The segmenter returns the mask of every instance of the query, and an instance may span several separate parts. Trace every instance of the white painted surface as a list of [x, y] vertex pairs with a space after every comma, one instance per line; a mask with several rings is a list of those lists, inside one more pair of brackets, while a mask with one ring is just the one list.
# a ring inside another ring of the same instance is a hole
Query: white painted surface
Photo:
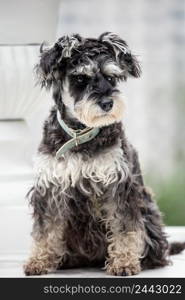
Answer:
[[41, 89], [38, 83], [38, 79], [36, 73], [34, 69], [39, 60], [40, 52], [40, 45], [6, 46], [0, 46], [0, 112], [0, 120], [11, 119], [26, 119], [37, 112], [44, 103], [50, 98], [49, 94], [44, 90], [46, 89]]
[[[14, 252], [10, 254], [9, 252], [0, 255], [0, 277], [24, 277], [22, 266], [27, 256], [27, 251], [30, 240], [29, 235], [25, 237], [25, 231], [29, 234], [30, 227], [29, 218], [25, 209], [22, 216], [20, 223], [18, 220], [20, 218], [14, 219], [13, 214], [9, 216], [8, 222], [10, 221], [12, 225], [16, 222], [19, 222], [18, 230], [16, 232], [12, 231], [13, 227], [9, 232], [6, 231], [4, 234], [4, 240], [8, 239], [7, 238], [7, 233], [9, 234], [11, 251], [14, 243], [18, 239], [20, 243], [19, 253]], [[182, 253], [171, 257], [172, 261], [172, 265], [163, 268], [159, 268], [154, 270], [150, 270], [144, 271], [133, 277], [165, 277], [163, 278], [172, 277], [185, 277], [185, 250]], [[85, 268], [81, 269], [71, 269], [58, 271], [52, 274], [44, 275], [41, 277], [76, 277], [80, 278], [81, 277], [85, 278], [90, 277], [110, 277], [103, 270], [96, 268]], [[169, 235], [169, 241], [185, 241], [185, 227], [168, 227], [166, 230]], [[24, 230], [22, 229], [24, 226]]]
[[0, 208], [0, 241], [1, 239], [0, 248], [0, 257], [8, 256], [11, 257], [15, 255], [20, 255], [25, 256], [26, 253], [28, 253], [31, 245], [31, 239], [30, 235], [31, 229], [31, 216], [27, 206], [19, 206], [6, 206]]

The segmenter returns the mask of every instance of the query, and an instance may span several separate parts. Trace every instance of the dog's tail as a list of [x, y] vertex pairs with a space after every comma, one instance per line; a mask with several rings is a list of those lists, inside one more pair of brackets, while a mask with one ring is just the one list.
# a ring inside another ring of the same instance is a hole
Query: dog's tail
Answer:
[[174, 242], [170, 244], [169, 245], [169, 254], [172, 255], [178, 254], [184, 250], [185, 248], [185, 241], [184, 243], [180, 242]]

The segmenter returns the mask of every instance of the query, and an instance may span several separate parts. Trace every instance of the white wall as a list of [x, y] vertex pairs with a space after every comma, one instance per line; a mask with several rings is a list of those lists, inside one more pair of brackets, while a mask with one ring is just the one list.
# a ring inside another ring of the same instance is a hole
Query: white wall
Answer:
[[8, 0], [0, 0], [0, 43], [7, 44], [15, 44], [36, 43], [40, 43], [44, 41], [52, 42], [55, 40], [57, 21], [58, 23], [58, 7], [60, 0]]

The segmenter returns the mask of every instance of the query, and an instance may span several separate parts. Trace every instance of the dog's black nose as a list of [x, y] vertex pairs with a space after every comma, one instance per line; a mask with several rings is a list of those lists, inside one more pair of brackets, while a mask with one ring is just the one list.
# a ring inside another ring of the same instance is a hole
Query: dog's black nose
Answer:
[[113, 100], [112, 99], [104, 98], [99, 102], [99, 104], [102, 109], [103, 110], [107, 112], [111, 110], [113, 106]]

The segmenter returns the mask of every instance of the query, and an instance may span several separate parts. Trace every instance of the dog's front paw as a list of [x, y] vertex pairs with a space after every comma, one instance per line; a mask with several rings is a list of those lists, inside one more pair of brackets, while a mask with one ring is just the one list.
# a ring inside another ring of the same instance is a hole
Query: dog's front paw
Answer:
[[117, 264], [112, 263], [108, 263], [106, 267], [106, 270], [107, 274], [115, 276], [130, 276], [138, 274], [141, 270], [140, 263], [135, 264], [131, 264], [124, 266]]
[[26, 276], [39, 275], [47, 274], [48, 273], [48, 269], [45, 266], [41, 260], [33, 259], [30, 260], [25, 264], [23, 268], [24, 270], [24, 272]]

